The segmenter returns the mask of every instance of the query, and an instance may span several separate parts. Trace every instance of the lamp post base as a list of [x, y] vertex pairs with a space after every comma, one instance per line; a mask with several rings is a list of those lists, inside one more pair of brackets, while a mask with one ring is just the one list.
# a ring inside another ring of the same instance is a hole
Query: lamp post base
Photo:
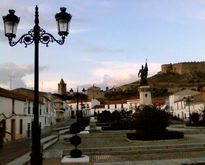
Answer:
[[30, 160], [31, 165], [42, 165], [43, 160], [42, 155], [42, 153], [37, 153], [39, 154], [34, 153], [36, 154], [32, 153], [30, 155], [31, 159]]

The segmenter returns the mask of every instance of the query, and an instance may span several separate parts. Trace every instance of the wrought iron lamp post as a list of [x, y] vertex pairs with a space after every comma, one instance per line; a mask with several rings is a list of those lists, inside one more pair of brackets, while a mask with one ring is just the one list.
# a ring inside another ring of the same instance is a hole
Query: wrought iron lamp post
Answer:
[[193, 98], [192, 96], [186, 96], [188, 97], [184, 97], [184, 102], [185, 100], [188, 104], [189, 116], [189, 124], [191, 124], [191, 120], [190, 115], [191, 115], [190, 108], [190, 103]]
[[[76, 98], [76, 104], [77, 102], [76, 107], [76, 113], [77, 119], [81, 116], [82, 118], [82, 102], [81, 105], [81, 111], [79, 114], [79, 92], [77, 87]], [[70, 92], [72, 95], [74, 92], [74, 91], [71, 87]], [[82, 90], [83, 95], [84, 94], [86, 90], [85, 89], [84, 87]], [[82, 101], [82, 100], [81, 99], [81, 101]]]
[[39, 105], [38, 107], [39, 101], [39, 43], [46, 44], [44, 45], [48, 46], [50, 42], [54, 42], [54, 41], [61, 45], [64, 44], [65, 38], [69, 33], [69, 24], [72, 17], [71, 15], [66, 12], [66, 8], [63, 7], [59, 9], [62, 11], [58, 13], [55, 16], [57, 23], [58, 29], [58, 33], [61, 37], [60, 41], [56, 39], [49, 33], [48, 33], [43, 29], [39, 26], [39, 17], [38, 6], [36, 6], [35, 9], [35, 18], [34, 22], [35, 24], [33, 28], [28, 33], [21, 36], [19, 40], [15, 41], [12, 39], [16, 37], [16, 35], [17, 27], [20, 20], [20, 18], [15, 15], [15, 10], [9, 10], [9, 14], [5, 16], [3, 16], [5, 35], [8, 39], [10, 46], [14, 46], [18, 43], [24, 44], [26, 48], [30, 44], [34, 43], [35, 48], [34, 51], [34, 56], [35, 54], [34, 61], [34, 109], [33, 113], [34, 115], [34, 119], [32, 123], [32, 147], [31, 160], [30, 158], [31, 165], [42, 165], [42, 155], [41, 151], [40, 142], [41, 133], [39, 123]]

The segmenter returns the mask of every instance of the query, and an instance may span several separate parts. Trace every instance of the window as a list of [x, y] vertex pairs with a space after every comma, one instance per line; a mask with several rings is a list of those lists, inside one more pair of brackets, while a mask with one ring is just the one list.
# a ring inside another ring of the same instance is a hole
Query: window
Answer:
[[30, 123], [27, 123], [27, 137], [30, 137], [30, 133], [31, 129], [30, 127]]
[[148, 96], [146, 92], [145, 97], [147, 97]]
[[22, 134], [23, 134], [23, 121], [24, 120], [20, 119], [20, 122], [19, 127], [20, 125], [19, 129], [19, 133]]
[[30, 114], [30, 101], [28, 101], [28, 114]]
[[117, 105], [115, 103], [115, 108], [117, 108]]
[[13, 99], [12, 99], [12, 114], [16, 113], [14, 111], [15, 104], [15, 100]]
[[122, 110], [124, 108], [122, 103], [121, 106]]
[[42, 110], [40, 106], [40, 115], [42, 115]]

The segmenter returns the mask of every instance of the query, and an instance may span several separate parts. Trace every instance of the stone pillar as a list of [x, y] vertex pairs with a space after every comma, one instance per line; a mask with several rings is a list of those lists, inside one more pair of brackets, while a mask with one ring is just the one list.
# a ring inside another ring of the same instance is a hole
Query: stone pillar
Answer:
[[141, 86], [139, 87], [140, 99], [140, 106], [147, 105], [152, 105], [151, 91], [150, 86]]
[[96, 121], [93, 116], [92, 118], [91, 116], [90, 121], [90, 131], [91, 133], [96, 131]]

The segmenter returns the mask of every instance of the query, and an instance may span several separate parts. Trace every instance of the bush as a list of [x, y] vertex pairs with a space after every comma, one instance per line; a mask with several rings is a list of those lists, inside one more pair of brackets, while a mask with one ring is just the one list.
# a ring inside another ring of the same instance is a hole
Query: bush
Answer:
[[73, 135], [70, 139], [71, 144], [75, 146], [79, 145], [81, 142], [81, 138], [79, 136], [75, 135], [74, 137]]
[[112, 121], [111, 120], [111, 115], [110, 111], [105, 111], [107, 110], [103, 111], [101, 112], [103, 113], [98, 114], [97, 119], [98, 121], [104, 123]]
[[110, 124], [112, 125], [110, 127], [106, 126], [107, 127], [102, 127], [102, 130], [134, 130], [135, 128], [134, 122], [131, 120], [118, 120], [120, 121], [116, 121]]
[[143, 107], [142, 111], [141, 111], [135, 115], [136, 129], [136, 130], [140, 130], [142, 132], [148, 133], [148, 134], [157, 132], [160, 133], [164, 132], [169, 124], [170, 114], [165, 111], [157, 109], [156, 107], [152, 106], [147, 106]]
[[82, 128], [80, 124], [78, 123], [73, 123], [70, 127], [70, 133], [72, 134], [76, 134], [80, 132]]
[[197, 123], [199, 121], [200, 117], [200, 115], [198, 113], [194, 112], [190, 114], [190, 120], [194, 122], [192, 123]]
[[159, 132], [161, 133], [157, 132], [147, 133], [140, 131], [139, 132], [133, 133], [127, 133], [127, 138], [131, 140], [162, 140], [173, 139], [177, 139], [184, 138], [184, 134], [183, 132], [175, 131], [169, 131]]
[[77, 149], [73, 149], [75, 150], [71, 150], [70, 153], [71, 157], [74, 158], [80, 158], [82, 155], [82, 151]]
[[82, 128], [82, 125], [78, 123], [73, 123], [70, 128], [70, 132], [71, 134], [75, 134], [76, 135], [70, 138], [70, 140], [71, 144], [75, 146], [75, 149], [70, 151], [70, 154], [72, 158], [76, 158], [81, 157], [82, 153], [81, 151], [77, 149], [77, 144], [78, 146], [81, 142], [81, 138], [78, 136], [76, 134], [80, 132]]
[[88, 126], [90, 121], [88, 120], [91, 120], [87, 117], [81, 117], [83, 118], [78, 118], [77, 122], [80, 126], [80, 131], [84, 131], [86, 126]]

